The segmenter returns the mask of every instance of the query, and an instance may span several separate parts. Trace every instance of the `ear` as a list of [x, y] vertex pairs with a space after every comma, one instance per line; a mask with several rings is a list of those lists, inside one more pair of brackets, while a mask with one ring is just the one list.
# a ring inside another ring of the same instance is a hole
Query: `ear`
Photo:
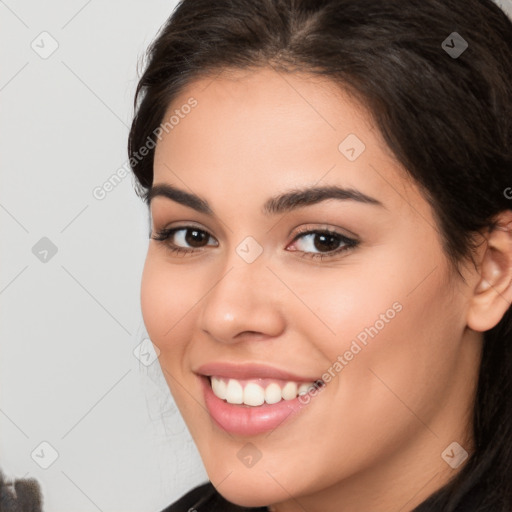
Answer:
[[487, 331], [497, 325], [512, 303], [512, 210], [505, 210], [497, 216], [493, 227], [484, 235], [486, 239], [485, 248], [479, 269], [479, 281], [475, 288], [468, 310], [467, 324], [471, 329], [481, 332]]

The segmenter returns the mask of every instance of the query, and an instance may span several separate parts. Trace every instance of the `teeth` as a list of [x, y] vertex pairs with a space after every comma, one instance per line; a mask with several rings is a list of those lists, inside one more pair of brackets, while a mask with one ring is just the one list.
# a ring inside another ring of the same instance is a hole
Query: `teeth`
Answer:
[[226, 391], [226, 395], [225, 399], [232, 404], [243, 404], [243, 389], [240, 383], [236, 380], [230, 379], [227, 385]]
[[299, 386], [297, 393], [300, 395], [308, 393], [308, 392], [312, 386], [313, 388], [313, 383], [309, 384], [310, 383], [304, 383]]
[[285, 386], [283, 387], [282, 391], [282, 395], [283, 399], [288, 400], [294, 399], [297, 395], [297, 384], [294, 382], [287, 382]]
[[215, 395], [220, 398], [224, 400], [226, 397], [227, 385], [222, 379], [212, 378], [211, 381], [212, 388]]
[[213, 392], [218, 398], [225, 400], [229, 403], [234, 404], [243, 404], [251, 406], [259, 406], [266, 402], [268, 404], [274, 404], [282, 400], [293, 400], [300, 394], [306, 393], [315, 386], [313, 382], [297, 384], [296, 382], [289, 381], [282, 387], [276, 382], [271, 382], [265, 387], [255, 382], [246, 382], [245, 388], [241, 382], [235, 379], [229, 379], [227, 382], [221, 378], [211, 376], [210, 379]]
[[245, 387], [243, 393], [243, 401], [246, 405], [257, 406], [262, 405], [265, 400], [265, 390], [260, 386], [255, 383], [248, 383]]
[[265, 402], [268, 404], [273, 404], [279, 402], [282, 398], [282, 394], [280, 386], [276, 383], [271, 383], [266, 387], [265, 392]]

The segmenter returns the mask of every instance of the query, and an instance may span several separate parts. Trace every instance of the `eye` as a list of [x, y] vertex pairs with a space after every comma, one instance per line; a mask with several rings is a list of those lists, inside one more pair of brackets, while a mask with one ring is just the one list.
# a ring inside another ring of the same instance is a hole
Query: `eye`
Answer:
[[320, 230], [302, 229], [294, 239], [293, 243], [297, 248], [291, 250], [303, 253], [303, 257], [318, 258], [322, 259], [332, 257], [355, 247], [359, 244], [358, 240], [346, 236], [333, 230], [327, 229]]
[[[302, 257], [317, 258], [323, 259], [330, 258], [355, 247], [359, 244], [358, 240], [346, 236], [336, 231], [328, 229], [317, 230], [307, 229], [300, 229], [293, 241], [291, 252], [300, 252]], [[185, 255], [198, 252], [209, 245], [216, 247], [218, 246], [218, 242], [207, 232], [194, 226], [180, 226], [182, 227], [168, 228], [157, 231], [151, 238], [164, 244], [171, 253]], [[214, 244], [209, 244], [210, 240], [214, 241]]]
[[[215, 240], [209, 233], [193, 226], [189, 226], [185, 227], [169, 228], [160, 230], [154, 235], [151, 238], [157, 241], [165, 243], [171, 252], [183, 254], [196, 252], [196, 250], [207, 246], [210, 239]], [[214, 246], [218, 245], [217, 241]]]

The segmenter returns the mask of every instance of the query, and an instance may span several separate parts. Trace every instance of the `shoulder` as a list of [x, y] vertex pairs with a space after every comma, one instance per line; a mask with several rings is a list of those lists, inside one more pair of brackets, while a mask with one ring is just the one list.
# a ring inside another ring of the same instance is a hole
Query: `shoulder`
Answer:
[[243, 512], [247, 511], [258, 512], [266, 512], [269, 510], [265, 507], [253, 508], [240, 507], [229, 502], [218, 493], [211, 482], [207, 482], [194, 488], [186, 494], [160, 512]]
[[452, 507], [449, 509], [455, 512], [498, 512], [510, 509], [501, 507], [502, 503], [498, 501], [496, 495], [480, 482], [476, 482], [473, 486], [466, 490], [464, 494], [460, 495], [454, 500], [455, 491], [451, 487], [447, 486], [440, 489], [429, 497], [411, 512], [438, 512], [446, 508], [446, 504], [452, 495]]
[[215, 490], [212, 484], [209, 482], [194, 488], [186, 494], [163, 510], [162, 512], [187, 512], [200, 502], [208, 501], [214, 494]]

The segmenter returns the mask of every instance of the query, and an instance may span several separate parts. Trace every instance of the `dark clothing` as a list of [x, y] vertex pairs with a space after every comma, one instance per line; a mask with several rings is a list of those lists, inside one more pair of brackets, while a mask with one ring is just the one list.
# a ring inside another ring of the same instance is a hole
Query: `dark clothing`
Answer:
[[[218, 493], [210, 481], [194, 488], [175, 502], [161, 512], [269, 512], [267, 507], [248, 508], [235, 505], [229, 502]], [[481, 488], [474, 488], [459, 505], [456, 512], [473, 512], [477, 510], [489, 510], [486, 508], [481, 508], [485, 495]], [[437, 496], [433, 495], [417, 507], [411, 512], [442, 512], [438, 504], [436, 506]]]
[[248, 511], [255, 512], [268, 512], [268, 507], [248, 508], [239, 506], [231, 503], [224, 499], [216, 490], [212, 484], [209, 482], [196, 487], [182, 497], [177, 501], [161, 512], [244, 512]]

